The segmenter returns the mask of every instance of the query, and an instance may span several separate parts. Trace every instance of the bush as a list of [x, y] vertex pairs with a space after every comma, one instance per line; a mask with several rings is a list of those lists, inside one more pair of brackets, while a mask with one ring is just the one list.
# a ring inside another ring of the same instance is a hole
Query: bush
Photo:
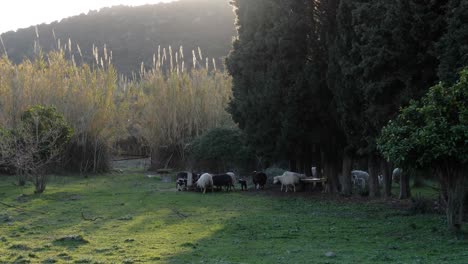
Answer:
[[202, 164], [218, 171], [226, 171], [235, 169], [250, 170], [254, 160], [254, 154], [250, 147], [247, 145], [245, 136], [239, 129], [231, 128], [216, 128], [210, 130], [202, 136], [197, 138], [192, 142], [190, 152], [193, 157], [198, 164]]
[[46, 175], [58, 162], [66, 145], [69, 141], [73, 133], [72, 129], [68, 125], [63, 116], [53, 107], [33, 106], [21, 115], [21, 121], [13, 130], [6, 132], [1, 132], [2, 141], [2, 161], [9, 166], [14, 166], [19, 177], [19, 185], [24, 185], [28, 175], [32, 175], [36, 188], [35, 193], [41, 193], [45, 190], [46, 184]]
[[64, 155], [65, 157], [64, 167], [69, 171], [84, 173], [101, 173], [110, 171], [111, 167], [110, 161], [111, 159], [111, 148], [104, 142], [89, 135], [86, 136], [80, 135], [74, 138], [68, 145]]
[[439, 205], [438, 207], [437, 202], [432, 199], [427, 198], [420, 196], [416, 196], [412, 198], [411, 199], [411, 206], [409, 210], [411, 214], [425, 214], [442, 213], [443, 209], [441, 212]]
[[12, 157], [13, 150], [11, 147], [13, 138], [10, 131], [0, 127], [0, 174], [13, 174], [15, 169], [12, 165], [10, 161], [11, 155]]

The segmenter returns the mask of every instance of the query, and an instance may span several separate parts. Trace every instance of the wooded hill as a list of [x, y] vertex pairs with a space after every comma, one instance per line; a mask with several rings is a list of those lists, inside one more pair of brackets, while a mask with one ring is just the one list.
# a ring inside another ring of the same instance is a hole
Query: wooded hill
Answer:
[[[175, 2], [141, 6], [137, 7], [118, 6], [107, 8], [68, 18], [48, 24], [37, 25], [37, 35], [35, 26], [1, 34], [10, 60], [16, 63], [20, 62], [26, 57], [31, 59], [34, 55], [35, 44], [37, 39], [40, 46], [45, 53], [58, 47], [60, 41], [61, 46], [68, 45], [70, 38], [72, 43], [72, 50], [77, 63], [81, 63], [81, 56], [76, 44], [80, 46], [84, 62], [94, 64], [93, 45], [97, 47], [101, 55], [105, 46], [112, 51], [113, 64], [119, 72], [128, 75], [134, 72], [139, 72], [143, 61], [146, 66], [153, 65], [153, 54], [157, 54], [159, 45], [166, 48], [171, 45], [175, 53], [182, 44], [187, 60], [186, 65], [191, 66], [192, 50], [196, 50], [198, 56], [198, 46], [202, 50], [205, 56], [220, 59], [228, 54], [232, 43], [232, 39], [236, 34], [234, 23], [235, 16], [228, 0], [183, 0]], [[4, 54], [3, 47], [0, 52], [0, 56]]]

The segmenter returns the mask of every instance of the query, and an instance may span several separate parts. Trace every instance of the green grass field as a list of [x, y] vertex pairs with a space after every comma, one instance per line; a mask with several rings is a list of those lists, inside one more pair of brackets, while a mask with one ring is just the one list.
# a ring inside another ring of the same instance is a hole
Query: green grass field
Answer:
[[[45, 193], [41, 195], [33, 195], [33, 186], [19, 187], [14, 185], [15, 177], [0, 177], [0, 263], [468, 263], [468, 241], [455, 238], [446, 232], [444, 215], [410, 215], [397, 202], [369, 201], [362, 199], [335, 199], [319, 193], [282, 193], [269, 191], [265, 192], [218, 192], [205, 194], [190, 192], [175, 192], [175, 183], [163, 183], [158, 179], [145, 177], [143, 172], [94, 176], [86, 179], [79, 177], [52, 177]], [[270, 186], [271, 190], [280, 186]]]

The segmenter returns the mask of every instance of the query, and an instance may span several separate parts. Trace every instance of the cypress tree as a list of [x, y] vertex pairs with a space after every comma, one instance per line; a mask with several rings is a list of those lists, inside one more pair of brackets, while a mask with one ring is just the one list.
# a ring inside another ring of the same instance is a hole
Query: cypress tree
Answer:
[[229, 106], [229, 110], [234, 119], [247, 134], [250, 142], [255, 148], [258, 154], [270, 160], [281, 158], [287, 158], [290, 146], [289, 140], [301, 137], [302, 133], [292, 134], [288, 127], [292, 126], [290, 122], [294, 117], [298, 118], [290, 108], [297, 109], [297, 105], [303, 105], [295, 87], [300, 86], [298, 80], [303, 71], [306, 60], [307, 42], [307, 25], [303, 14], [307, 11], [307, 1], [260, 0], [260, 1], [238, 0], [232, 2], [236, 9], [237, 19], [238, 38], [233, 42], [233, 49], [226, 61], [228, 71], [233, 77], [233, 98]]
[[411, 98], [419, 98], [429, 86], [437, 81], [436, 76], [437, 59], [435, 55], [433, 43], [439, 39], [443, 29], [443, 23], [440, 18], [443, 13], [444, 1], [435, 1], [427, 0], [423, 1], [407, 0], [395, 1], [373, 0], [343, 0], [339, 7], [337, 18], [339, 30], [335, 45], [336, 50], [335, 55], [337, 68], [329, 71], [339, 76], [339, 83], [333, 87], [341, 117], [341, 122], [347, 135], [349, 146], [355, 148], [360, 152], [369, 156], [370, 184], [370, 196], [379, 196], [377, 175], [379, 159], [376, 149], [375, 139], [384, 125], [395, 116], [400, 106], [407, 104]]
[[468, 65], [468, 47], [467, 43], [468, 35], [468, 1], [464, 0], [449, 0], [448, 5], [447, 12], [445, 17], [447, 25], [446, 32], [438, 44], [438, 48], [440, 63], [438, 73], [440, 80], [450, 84], [455, 82], [457, 80], [459, 71]]

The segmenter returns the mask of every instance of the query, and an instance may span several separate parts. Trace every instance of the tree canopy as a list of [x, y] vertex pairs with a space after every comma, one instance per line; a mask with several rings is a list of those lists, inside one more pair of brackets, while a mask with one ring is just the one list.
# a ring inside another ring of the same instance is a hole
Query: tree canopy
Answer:
[[407, 168], [415, 167], [430, 168], [438, 174], [446, 187], [448, 204], [447, 217], [449, 226], [457, 231], [460, 229], [463, 219], [463, 203], [468, 166], [468, 69], [461, 72], [460, 79], [452, 86], [448, 86], [441, 83], [431, 88], [427, 94], [420, 100], [412, 101], [410, 105], [402, 109], [398, 117], [383, 128], [382, 133], [378, 141], [380, 150], [386, 158], [398, 165]]

